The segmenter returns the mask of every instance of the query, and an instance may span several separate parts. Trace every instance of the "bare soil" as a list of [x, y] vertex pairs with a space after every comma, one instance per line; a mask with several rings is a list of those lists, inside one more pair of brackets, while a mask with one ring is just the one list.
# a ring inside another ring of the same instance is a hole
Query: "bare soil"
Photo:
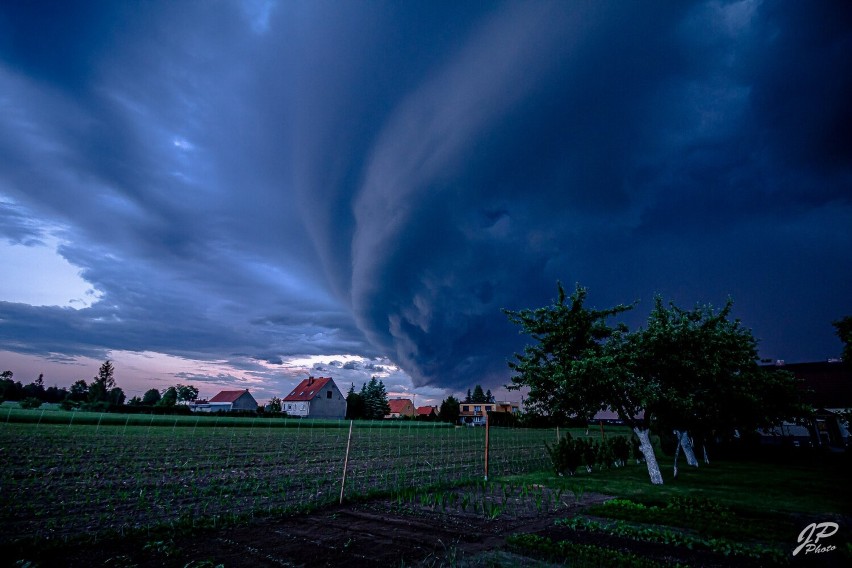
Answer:
[[[506, 538], [512, 534], [535, 533], [552, 539], [599, 545], [652, 558], [662, 563], [695, 566], [760, 566], [756, 562], [657, 544], [643, 543], [599, 534], [579, 532], [553, 525], [556, 519], [569, 516], [609, 497], [590, 493], [578, 496], [549, 495], [549, 504], [533, 507], [507, 506], [492, 520], [480, 509], [440, 506], [386, 499], [329, 507], [303, 515], [264, 519], [250, 525], [198, 532], [191, 536], [151, 536], [109, 540], [86, 546], [72, 545], [36, 553], [30, 558], [2, 558], [3, 564], [12, 565], [21, 560], [31, 560], [38, 566], [90, 567], [95, 566], [128, 567], [282, 567], [344, 566], [353, 568], [383, 566], [547, 566], [551, 564], [510, 552], [506, 548]], [[839, 555], [833, 555], [820, 565], [842, 560]]]

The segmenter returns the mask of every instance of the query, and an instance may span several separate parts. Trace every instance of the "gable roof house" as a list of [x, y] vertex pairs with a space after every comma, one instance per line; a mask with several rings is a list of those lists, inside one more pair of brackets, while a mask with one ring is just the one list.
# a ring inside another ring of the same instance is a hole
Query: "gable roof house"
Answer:
[[416, 410], [411, 399], [393, 399], [388, 401], [388, 405], [390, 409], [390, 413], [384, 417], [387, 418], [391, 418], [412, 417], [416, 415]]
[[222, 391], [204, 403], [199, 403], [195, 405], [191, 405], [190, 408], [196, 411], [203, 412], [233, 411], [257, 411], [258, 406], [257, 402], [247, 389], [242, 390], [230, 390]]
[[422, 419], [431, 418], [436, 418], [438, 415], [438, 406], [421, 406], [416, 409], [417, 413], [417, 417]]
[[346, 414], [347, 401], [331, 377], [315, 377], [310, 376], [297, 385], [293, 391], [282, 400], [282, 410], [289, 415], [310, 418], [326, 418], [343, 419]]

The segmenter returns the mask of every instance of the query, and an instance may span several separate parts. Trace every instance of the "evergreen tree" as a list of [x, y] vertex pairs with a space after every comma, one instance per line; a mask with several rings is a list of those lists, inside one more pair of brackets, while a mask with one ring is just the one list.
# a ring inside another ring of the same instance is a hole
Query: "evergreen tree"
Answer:
[[384, 384], [374, 376], [370, 380], [362, 389], [362, 396], [364, 403], [364, 418], [369, 419], [382, 419], [391, 412], [388, 403], [388, 398]]
[[114, 368], [110, 361], [106, 360], [101, 366], [97, 375], [93, 379], [92, 383], [89, 385], [88, 398], [90, 402], [108, 402], [110, 398], [110, 391], [115, 387], [114, 372]]
[[441, 403], [439, 411], [439, 417], [440, 421], [454, 424], [458, 423], [459, 415], [460, 415], [459, 408], [460, 403], [456, 398], [451, 395]]
[[485, 394], [481, 386], [477, 384], [474, 389], [472, 397], [470, 402], [477, 403], [484, 403], [488, 402]]
[[470, 388], [469, 390], [468, 388], [466, 396], [464, 400], [464, 403], [469, 403], [473, 402], [471, 392]]
[[365, 409], [364, 398], [365, 389], [362, 387], [361, 394], [355, 392], [354, 383], [352, 383], [348, 392], [346, 399], [347, 404], [346, 417], [348, 419], [359, 419], [364, 418]]
[[832, 323], [835, 328], [838, 337], [844, 345], [842, 352], [842, 358], [845, 363], [852, 364], [852, 316], [847, 316]]

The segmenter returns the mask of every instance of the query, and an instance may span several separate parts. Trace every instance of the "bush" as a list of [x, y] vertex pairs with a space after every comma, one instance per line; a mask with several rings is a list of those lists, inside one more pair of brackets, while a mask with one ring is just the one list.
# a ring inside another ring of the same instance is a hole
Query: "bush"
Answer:
[[20, 401], [19, 404], [20, 408], [25, 409], [34, 409], [38, 408], [42, 405], [42, 401], [40, 399], [33, 397], [29, 397]]
[[577, 443], [572, 438], [570, 433], [566, 433], [557, 443], [553, 448], [545, 442], [545, 445], [555, 471], [559, 475], [567, 474], [573, 476], [577, 468], [581, 462], [581, 457]]

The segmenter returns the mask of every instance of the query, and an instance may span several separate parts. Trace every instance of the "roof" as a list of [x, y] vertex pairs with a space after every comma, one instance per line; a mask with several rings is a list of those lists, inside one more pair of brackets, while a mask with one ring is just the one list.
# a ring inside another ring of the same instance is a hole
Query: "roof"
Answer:
[[433, 406], [421, 406], [416, 409], [418, 415], [427, 416], [434, 413], [437, 414], [437, 407]]
[[334, 383], [330, 377], [309, 377], [297, 385], [292, 392], [283, 399], [283, 401], [291, 402], [296, 401], [309, 401], [316, 397], [330, 381], [333, 385]]
[[390, 408], [390, 414], [401, 414], [407, 412], [405, 411], [411, 412], [413, 409], [413, 402], [409, 399], [393, 399], [388, 401], [388, 405]]
[[249, 392], [247, 388], [243, 390], [233, 391], [222, 391], [210, 399], [209, 400], [210, 403], [233, 403], [243, 395]]

